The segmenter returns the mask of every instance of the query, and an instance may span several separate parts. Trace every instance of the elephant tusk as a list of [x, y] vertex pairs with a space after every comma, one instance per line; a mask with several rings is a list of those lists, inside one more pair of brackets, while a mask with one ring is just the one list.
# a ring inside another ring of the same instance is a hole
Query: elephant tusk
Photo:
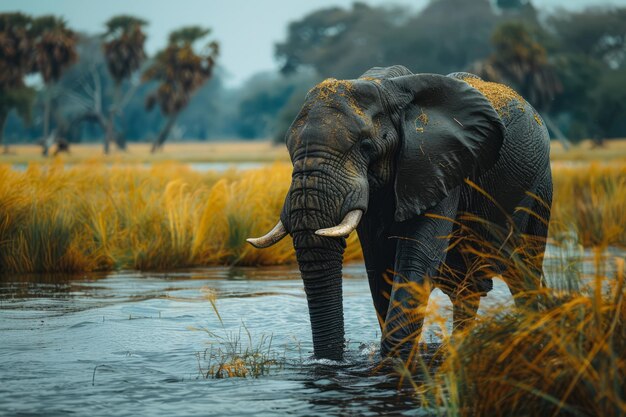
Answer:
[[356, 209], [349, 212], [344, 218], [342, 222], [338, 225], [330, 228], [316, 230], [315, 234], [317, 235], [329, 237], [343, 237], [348, 235], [357, 227], [364, 211]]
[[249, 238], [245, 240], [252, 245], [257, 248], [265, 248], [269, 247], [273, 245], [282, 239], [288, 234], [282, 222], [283, 221], [279, 221], [273, 229], [265, 235], [261, 237], [257, 238]]

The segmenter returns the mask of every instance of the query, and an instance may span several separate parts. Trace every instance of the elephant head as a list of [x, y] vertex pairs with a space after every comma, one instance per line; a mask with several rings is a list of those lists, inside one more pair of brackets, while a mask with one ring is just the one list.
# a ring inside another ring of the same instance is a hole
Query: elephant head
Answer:
[[433, 74], [414, 75], [403, 67], [374, 68], [357, 80], [343, 81], [329, 79], [314, 87], [307, 95], [303, 106], [287, 134], [286, 142], [293, 165], [292, 181], [277, 226], [264, 237], [247, 240], [256, 247], [266, 247], [275, 243], [287, 234], [291, 235], [303, 280], [309, 308], [315, 357], [341, 360], [344, 347], [344, 328], [342, 298], [342, 261], [346, 236], [355, 230], [379, 190], [387, 189], [396, 197], [387, 203], [392, 206], [390, 218], [379, 221], [400, 223], [419, 215], [442, 199], [466, 178], [494, 163], [501, 145], [503, 126], [497, 114], [484, 96], [461, 80]]

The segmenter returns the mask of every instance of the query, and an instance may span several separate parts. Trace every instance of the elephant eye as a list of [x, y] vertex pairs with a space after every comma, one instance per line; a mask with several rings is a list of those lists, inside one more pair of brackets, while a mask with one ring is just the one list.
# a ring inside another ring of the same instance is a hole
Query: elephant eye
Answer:
[[362, 152], [367, 155], [371, 155], [375, 153], [375, 146], [372, 140], [370, 139], [365, 139], [363, 140], [362, 140], [360, 145], [361, 149]]

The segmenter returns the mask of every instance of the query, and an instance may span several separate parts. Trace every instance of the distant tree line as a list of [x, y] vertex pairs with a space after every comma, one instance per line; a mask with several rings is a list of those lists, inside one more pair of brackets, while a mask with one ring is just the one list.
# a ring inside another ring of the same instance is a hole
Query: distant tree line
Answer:
[[413, 14], [401, 7], [374, 7], [355, 2], [351, 9], [334, 7], [316, 11], [289, 25], [287, 39], [276, 46], [276, 56], [281, 63], [283, 73], [288, 74], [311, 68], [321, 77], [355, 78], [371, 66], [405, 65], [414, 72], [429, 72], [445, 74], [463, 70], [477, 73], [487, 80], [503, 82], [513, 87], [538, 108], [550, 123], [553, 136], [566, 136], [573, 140], [591, 138], [600, 143], [603, 138], [626, 137], [626, 62], [626, 7], [595, 7], [576, 12], [558, 10], [547, 16], [535, 8], [529, 0], [499, 0], [494, 7], [489, 0], [432, 0], [423, 10]]
[[[116, 16], [107, 22], [101, 35], [89, 35], [72, 32], [62, 20], [49, 16], [34, 18], [18, 13], [0, 15], [0, 118], [7, 143], [40, 141], [45, 151], [53, 141], [102, 141], [106, 153], [113, 144], [124, 150], [127, 142], [151, 140], [156, 151], [168, 137], [205, 140], [231, 138], [253, 139], [273, 137], [279, 143], [310, 88], [325, 77], [356, 78], [370, 67], [403, 64], [415, 72], [449, 73], [463, 70], [477, 73], [485, 79], [506, 83], [522, 94], [542, 113], [554, 137], [574, 141], [589, 137], [601, 145], [603, 138], [626, 137], [626, 24], [626, 7], [599, 7], [576, 11], [557, 10], [549, 14], [538, 9], [528, 0], [433, 0], [419, 12], [400, 6], [372, 6], [356, 2], [349, 8], [331, 7], [315, 11], [290, 24], [285, 40], [276, 45], [275, 53], [281, 72], [258, 74], [236, 89], [223, 86], [224, 73], [216, 64], [220, 46], [214, 41], [207, 42], [208, 28], [188, 27], [172, 32], [167, 45], [153, 57], [147, 57], [144, 51], [146, 21], [133, 16]], [[31, 74], [39, 74], [42, 81], [36, 90], [23, 82]]]
[[[59, 149], [67, 149], [69, 142], [92, 138], [103, 139], [105, 153], [109, 153], [112, 143], [124, 151], [128, 137], [143, 140], [153, 137], [153, 151], [161, 147], [174, 128], [174, 122], [196, 94], [212, 76], [219, 50], [218, 42], [212, 40], [203, 47], [198, 45], [210, 34], [210, 29], [197, 26], [184, 27], [171, 33], [166, 47], [148, 60], [143, 47], [146, 39], [143, 29], [147, 22], [139, 18], [125, 15], [115, 16], [106, 22], [106, 32], [93, 36], [78, 34], [68, 28], [63, 20], [53, 16], [33, 17], [20, 13], [0, 13], [0, 113], [0, 144], [3, 140], [5, 131], [17, 142], [38, 141], [42, 146], [44, 155], [48, 154], [50, 146], [56, 143]], [[38, 91], [25, 82], [27, 76], [38, 75], [43, 82]], [[159, 106], [162, 117], [151, 115], [154, 106]], [[33, 124], [32, 113], [41, 115]]]

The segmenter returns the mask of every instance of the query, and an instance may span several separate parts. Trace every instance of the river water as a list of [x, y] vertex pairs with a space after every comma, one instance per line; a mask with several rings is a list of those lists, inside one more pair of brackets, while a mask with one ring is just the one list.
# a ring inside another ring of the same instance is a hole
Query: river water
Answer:
[[[7, 276], [0, 278], [0, 413], [8, 415], [165, 415], [273, 415], [284, 413], [295, 415], [333, 415], [337, 414], [378, 415], [384, 411], [412, 415], [421, 413], [410, 392], [398, 392], [394, 377], [376, 370], [379, 333], [364, 270], [361, 266], [348, 266], [345, 271], [344, 302], [348, 351], [345, 363], [337, 364], [308, 360], [312, 352], [307, 306], [299, 274], [295, 268], [237, 269], [208, 269], [171, 273], [149, 273], [121, 272], [107, 275], [59, 276]], [[272, 337], [271, 353], [282, 357], [286, 365], [258, 378], [204, 379], [198, 368], [208, 368], [206, 349], [219, 348], [219, 339], [242, 335], [243, 342], [248, 343], [247, 328], [255, 345], [264, 335]], [[488, 303], [511, 297], [500, 281], [489, 297]], [[432, 299], [444, 307], [450, 302], [438, 291]], [[432, 343], [437, 339], [431, 327], [426, 336]], [[221, 322], [209, 299], [213, 294]]]
[[[206, 415], [210, 416], [275, 415], [424, 415], [411, 390], [398, 390], [396, 377], [388, 372], [377, 370], [379, 332], [364, 269], [361, 265], [348, 265], [344, 272], [344, 307], [348, 350], [344, 364], [309, 360], [312, 351], [307, 306], [299, 274], [295, 267], [238, 269], [214, 268], [168, 273], [122, 272], [73, 276], [0, 276], [0, 415], [160, 415], [167, 416]], [[211, 356], [224, 347], [223, 339], [259, 343], [271, 337], [271, 345], [262, 346], [284, 364], [257, 378], [205, 378]], [[481, 302], [481, 313], [493, 306], [513, 303], [505, 283], [495, 279], [493, 291]], [[430, 308], [451, 317], [449, 300], [437, 289], [431, 297]], [[439, 328], [431, 321], [427, 326], [423, 340], [436, 345]]]

